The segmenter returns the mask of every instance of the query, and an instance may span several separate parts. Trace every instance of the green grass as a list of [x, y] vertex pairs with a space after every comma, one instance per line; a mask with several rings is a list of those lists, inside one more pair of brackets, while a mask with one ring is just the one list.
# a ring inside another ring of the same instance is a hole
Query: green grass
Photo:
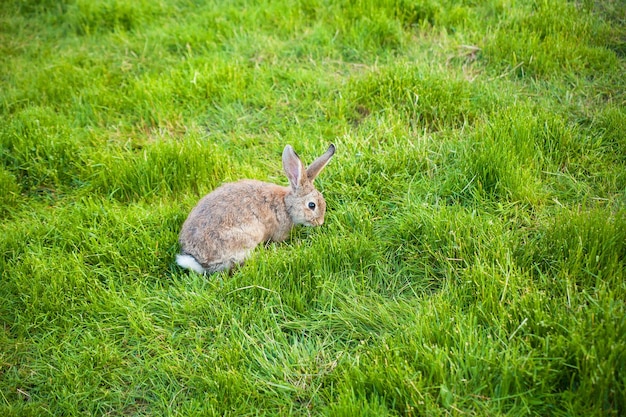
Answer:
[[[618, 416], [626, 413], [626, 6], [621, 1], [459, 1], [443, 0], [387, 1], [16, 0], [0, 2], [0, 415], [7, 416], [53, 415], [327, 415], [341, 416], [490, 415]], [[338, 153], [316, 182], [329, 204], [323, 228], [295, 230], [289, 242], [260, 246], [245, 266], [234, 273], [204, 277], [184, 272], [174, 264], [179, 227], [200, 197], [222, 183], [248, 177], [285, 184], [279, 152], [288, 142], [309, 162], [333, 141]]]

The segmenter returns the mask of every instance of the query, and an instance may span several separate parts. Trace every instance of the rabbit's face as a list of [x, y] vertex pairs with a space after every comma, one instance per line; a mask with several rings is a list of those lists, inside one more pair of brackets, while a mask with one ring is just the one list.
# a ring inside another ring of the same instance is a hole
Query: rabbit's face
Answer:
[[305, 195], [301, 195], [297, 196], [292, 194], [286, 196], [285, 199], [287, 210], [294, 224], [309, 226], [320, 226], [323, 224], [326, 207], [325, 201], [321, 193], [316, 189]]

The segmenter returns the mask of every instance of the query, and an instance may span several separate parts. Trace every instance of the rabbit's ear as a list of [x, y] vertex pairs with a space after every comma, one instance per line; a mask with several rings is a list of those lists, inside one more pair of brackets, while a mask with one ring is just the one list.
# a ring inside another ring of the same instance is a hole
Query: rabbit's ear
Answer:
[[282, 156], [283, 166], [285, 173], [289, 180], [291, 187], [295, 190], [302, 185], [305, 180], [304, 176], [304, 167], [300, 159], [296, 153], [290, 145], [286, 145], [283, 152]]
[[331, 144], [326, 152], [321, 156], [314, 161], [310, 165], [306, 170], [308, 179], [312, 182], [314, 179], [319, 173], [328, 163], [335, 152], [335, 145]]

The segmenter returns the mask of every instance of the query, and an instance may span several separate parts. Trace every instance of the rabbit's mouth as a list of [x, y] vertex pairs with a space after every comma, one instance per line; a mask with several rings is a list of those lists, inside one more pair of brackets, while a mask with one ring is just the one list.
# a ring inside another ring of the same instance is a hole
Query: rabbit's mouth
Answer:
[[306, 225], [312, 227], [316, 227], [320, 226], [324, 223], [324, 219], [322, 218], [315, 218], [317, 219], [312, 219], [309, 223], [308, 221]]

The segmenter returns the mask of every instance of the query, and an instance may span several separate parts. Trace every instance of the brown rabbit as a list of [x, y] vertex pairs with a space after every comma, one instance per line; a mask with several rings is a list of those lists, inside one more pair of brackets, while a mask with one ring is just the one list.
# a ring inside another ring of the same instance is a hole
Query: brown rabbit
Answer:
[[179, 238], [182, 253], [177, 255], [176, 262], [182, 267], [190, 269], [198, 273], [212, 273], [230, 269], [236, 265], [240, 265], [258, 244], [265, 241], [282, 241], [286, 239], [294, 225], [319, 226], [323, 224], [326, 206], [323, 196], [313, 185], [313, 180], [327, 164], [335, 152], [335, 147], [332, 143], [326, 152], [316, 160], [306, 169], [298, 156], [290, 145], [285, 146], [282, 156], [283, 166], [291, 186], [286, 187], [254, 180], [243, 180], [222, 185], [204, 197], [191, 212], [183, 225]]

